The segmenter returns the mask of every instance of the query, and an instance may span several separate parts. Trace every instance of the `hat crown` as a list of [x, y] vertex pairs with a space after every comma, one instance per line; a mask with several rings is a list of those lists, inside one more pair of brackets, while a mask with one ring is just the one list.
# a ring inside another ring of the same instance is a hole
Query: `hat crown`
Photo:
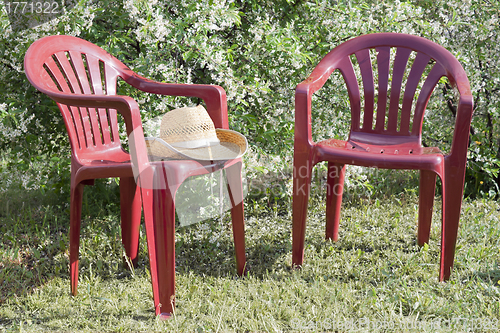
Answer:
[[166, 113], [162, 119], [160, 129], [160, 138], [170, 143], [184, 142], [205, 139], [217, 139], [217, 136], [214, 124], [208, 113], [203, 106], [200, 105], [196, 107], [186, 107], [173, 110]]
[[200, 105], [196, 107], [185, 107], [167, 112], [162, 118], [160, 129], [159, 137], [146, 137], [146, 144], [148, 148], [148, 154], [154, 158], [167, 159], [190, 159], [206, 161], [227, 160], [238, 158], [246, 152], [248, 145], [246, 138], [240, 133], [226, 129], [216, 129], [210, 116], [203, 106]]

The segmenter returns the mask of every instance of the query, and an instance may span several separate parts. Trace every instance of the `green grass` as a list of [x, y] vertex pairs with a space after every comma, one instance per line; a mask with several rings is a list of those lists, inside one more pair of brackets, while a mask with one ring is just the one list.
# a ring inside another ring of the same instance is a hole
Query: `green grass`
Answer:
[[103, 192], [104, 183], [94, 188], [86, 188], [87, 198], [83, 208], [79, 293], [77, 297], [71, 297], [68, 270], [68, 248], [69, 208], [59, 199], [42, 199], [39, 193], [27, 193], [15, 190], [0, 195], [0, 331], [175, 331], [198, 332], [253, 331], [348, 331], [357, 328], [361, 331], [498, 331], [500, 315], [500, 204], [494, 201], [468, 200], [464, 201], [454, 266], [450, 282], [438, 283], [440, 243], [440, 200], [436, 199], [431, 238], [428, 246], [418, 247], [415, 240], [418, 199], [415, 190], [385, 195], [374, 190], [376, 197], [358, 196], [353, 192], [346, 193], [342, 214], [340, 237], [336, 243], [324, 240], [324, 198], [318, 191], [311, 198], [306, 236], [305, 265], [301, 270], [291, 270], [291, 207], [289, 198], [274, 201], [267, 198], [248, 198], [246, 205], [246, 241], [249, 275], [243, 279], [236, 276], [230, 221], [227, 215], [223, 221], [210, 221], [177, 230], [176, 312], [171, 320], [163, 322], [155, 319], [144, 231], [142, 232], [139, 267], [133, 271], [123, 265], [123, 251], [120, 241], [118, 190], [113, 183]]

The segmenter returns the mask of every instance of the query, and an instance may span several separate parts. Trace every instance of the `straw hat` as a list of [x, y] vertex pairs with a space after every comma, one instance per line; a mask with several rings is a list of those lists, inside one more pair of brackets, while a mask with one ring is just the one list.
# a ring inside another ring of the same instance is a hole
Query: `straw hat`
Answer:
[[202, 105], [195, 107], [187, 107], [176, 109], [166, 113], [162, 119], [160, 129], [160, 138], [145, 137], [148, 153], [154, 160], [175, 159], [188, 159], [208, 161], [223, 160], [228, 160], [240, 157], [245, 153], [248, 145], [246, 138], [241, 134], [232, 130], [222, 129], [215, 129], [213, 122], [208, 113]]

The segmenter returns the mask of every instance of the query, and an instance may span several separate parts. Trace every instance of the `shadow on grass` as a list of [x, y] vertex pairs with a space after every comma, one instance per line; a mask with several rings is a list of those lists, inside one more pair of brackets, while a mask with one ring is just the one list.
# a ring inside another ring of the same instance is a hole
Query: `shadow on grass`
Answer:
[[499, 286], [500, 284], [500, 270], [498, 269], [492, 269], [494, 270], [489, 270], [474, 272], [474, 273], [467, 276], [462, 280], [467, 281], [469, 281], [475, 279], [481, 280], [482, 282], [490, 284], [493, 286]]
[[[56, 277], [68, 280], [68, 293], [69, 288], [69, 197], [63, 194], [47, 193], [43, 195], [38, 191], [29, 191], [14, 189], [0, 194], [0, 305], [13, 297], [22, 297], [28, 295]], [[85, 188], [82, 212], [82, 234], [92, 228], [84, 226], [96, 224], [89, 222], [102, 215], [104, 210], [119, 217], [119, 207], [116, 213], [116, 204], [119, 200], [117, 186], [109, 186], [96, 182], [98, 186]], [[116, 227], [111, 230], [104, 230], [113, 239]], [[82, 259], [79, 264], [84, 267], [86, 259]], [[119, 219], [114, 224], [119, 225]]]
[[[381, 253], [387, 251], [400, 251], [404, 253], [409, 254], [418, 252], [421, 247], [417, 245], [417, 241], [416, 238], [409, 241], [402, 239], [388, 243], [381, 242], [374, 244], [370, 242], [365, 242], [361, 239], [355, 242], [348, 240], [343, 241], [340, 239], [335, 242], [331, 242], [331, 245], [335, 247], [337, 251], [342, 252], [340, 251], [353, 252], [361, 251], [364, 253], [371, 253], [377, 251]], [[316, 245], [319, 246], [323, 246], [323, 242], [317, 242]]]
[[3, 196], [1, 200], [2, 211], [0, 213], [0, 305], [13, 296], [25, 296], [57, 276], [69, 277], [67, 270], [68, 262], [66, 254], [67, 248], [67, 228], [66, 221], [59, 219], [53, 219], [54, 207], [46, 206], [40, 201], [36, 199], [36, 193], [23, 193], [22, 195], [13, 197]]
[[[57, 276], [67, 280], [69, 293], [68, 233], [69, 229], [69, 208], [63, 204], [54, 205], [54, 202], [46, 204], [36, 201], [37, 193], [30, 193], [18, 202], [19, 206], [17, 210], [11, 208], [9, 220], [0, 216], [1, 249], [0, 266], [0, 303], [15, 295], [23, 296], [42, 286], [51, 279]], [[97, 182], [95, 187], [85, 187], [83, 209], [82, 242], [86, 241], [85, 250], [81, 246], [80, 259], [80, 278], [87, 274], [91, 265], [93, 272], [103, 280], [125, 278], [131, 275], [127, 268], [122, 266], [119, 217], [119, 189], [114, 183], [103, 186], [101, 182]], [[269, 273], [280, 272], [274, 276], [291, 271], [291, 223], [289, 215], [274, 217], [271, 207], [264, 206], [249, 214], [258, 221], [250, 225], [246, 241], [247, 263], [250, 274], [257, 279], [267, 278]], [[237, 277], [234, 255], [234, 247], [230, 222], [226, 221], [225, 226], [211, 234], [206, 232], [201, 238], [196, 236], [196, 227], [184, 231], [180, 228], [176, 234], [176, 269], [179, 273], [190, 272], [201, 276], [220, 277]], [[410, 254], [415, 252], [415, 238], [410, 243], [407, 237], [399, 237], [391, 243], [373, 242], [341, 236], [338, 242], [324, 245], [324, 222], [321, 222], [321, 230], [308, 228], [308, 235], [317, 235], [306, 240], [306, 246], [311, 245], [317, 249], [334, 248], [333, 252], [327, 255], [336, 256], [341, 252], [352, 253], [359, 251], [366, 253], [390, 251], [399, 251]], [[141, 237], [139, 268], [150, 270], [145, 237]], [[281, 205], [279, 209], [290, 210], [289, 205]], [[326, 275], [336, 278], [339, 277], [327, 271]], [[406, 234], [413, 234], [408, 229]]]
[[[202, 276], [218, 277], [231, 276], [237, 277], [236, 270], [236, 264], [234, 252], [234, 246], [232, 241], [221, 241], [214, 251], [207, 253], [206, 244], [186, 243], [179, 247], [176, 247], [176, 271], [184, 273], [189, 272]], [[276, 244], [256, 244], [251, 247], [246, 247], [247, 258], [246, 263], [247, 270], [253, 277], [262, 278], [268, 273], [276, 269], [277, 263], [281, 261], [283, 255], [289, 253], [291, 246], [290, 244], [274, 243]]]

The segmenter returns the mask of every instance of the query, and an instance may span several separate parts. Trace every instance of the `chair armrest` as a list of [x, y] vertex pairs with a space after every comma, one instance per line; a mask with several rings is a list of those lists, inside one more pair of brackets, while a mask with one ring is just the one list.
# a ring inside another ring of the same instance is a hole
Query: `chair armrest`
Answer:
[[112, 95], [95, 95], [73, 94], [61, 93], [47, 90], [42, 92], [58, 103], [70, 106], [93, 108], [105, 108], [116, 109], [124, 118], [127, 130], [127, 134], [130, 134], [137, 126], [142, 127], [142, 123], [138, 106], [136, 101], [132, 98], [128, 96]]
[[[311, 121], [311, 96], [312, 98], [311, 85], [306, 82], [307, 80], [297, 85], [295, 92], [295, 144], [295, 150], [300, 149], [301, 146], [305, 144], [308, 146], [312, 146], [313, 144], [312, 138]], [[308, 149], [304, 147], [306, 150]]]
[[[342, 74], [347, 81], [352, 80], [352, 65], [349, 58], [344, 56], [342, 52], [344, 52], [343, 48], [340, 46], [333, 50], [318, 64], [310, 75], [302, 82], [297, 85], [295, 95], [295, 139], [297, 145], [297, 140], [304, 142], [308, 141], [309, 145], [313, 145], [311, 129], [311, 102], [313, 93], [317, 91], [323, 86], [330, 76], [335, 70], [339, 69]], [[339, 52], [343, 57], [338, 56]]]
[[227, 101], [225, 92], [222, 87], [214, 85], [192, 84], [186, 84], [164, 83], [151, 80], [140, 76], [136, 73], [130, 70], [125, 73], [124, 78], [126, 82], [138, 89], [145, 92], [156, 94], [174, 96], [178, 96], [195, 97], [203, 99], [207, 107], [207, 111], [211, 117], [216, 128], [228, 129]]
[[452, 142], [451, 150], [447, 158], [449, 159], [451, 163], [457, 163], [466, 159], [469, 142], [470, 125], [472, 120], [473, 110], [473, 99], [469, 89], [469, 94], [461, 95], [458, 106], [456, 115], [455, 126]]

